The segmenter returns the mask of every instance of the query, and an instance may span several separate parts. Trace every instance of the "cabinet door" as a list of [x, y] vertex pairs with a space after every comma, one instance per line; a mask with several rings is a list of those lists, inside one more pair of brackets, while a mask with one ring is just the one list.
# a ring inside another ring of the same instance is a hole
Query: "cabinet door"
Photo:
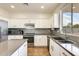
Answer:
[[39, 19], [41, 20], [37, 20], [35, 24], [35, 28], [51, 28], [51, 21], [48, 19]]
[[26, 41], [23, 46], [24, 46], [24, 48], [23, 53], [24, 51], [23, 56], [27, 56], [27, 48], [28, 44], [27, 46], [27, 41]]
[[54, 39], [50, 39], [50, 52], [51, 56], [60, 56], [61, 48], [57, 43], [52, 40]]
[[53, 45], [51, 37], [50, 39], [49, 50], [50, 55], [53, 56]]
[[49, 48], [51, 56], [73, 56], [65, 50], [55, 42], [54, 43], [53, 39], [50, 39], [50, 47]]
[[60, 56], [61, 47], [56, 43], [53, 41], [53, 55], [56, 56]]
[[19, 49], [19, 56], [26, 56], [27, 54], [27, 42], [25, 42]]
[[54, 25], [53, 23], [54, 27], [55, 28], [59, 28], [59, 13], [55, 13], [54, 16]]
[[37, 46], [47, 46], [47, 35], [35, 35], [34, 38], [34, 45]]
[[36, 35], [34, 37], [34, 46], [40, 46], [41, 41], [40, 43], [40, 37]]
[[40, 39], [41, 45], [42, 46], [47, 46], [47, 36], [46, 35], [42, 35]]

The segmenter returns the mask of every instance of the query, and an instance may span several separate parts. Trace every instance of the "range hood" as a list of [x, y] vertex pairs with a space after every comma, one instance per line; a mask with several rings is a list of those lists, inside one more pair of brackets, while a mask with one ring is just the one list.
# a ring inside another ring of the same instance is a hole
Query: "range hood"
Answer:
[[25, 24], [24, 24], [26, 29], [34, 29], [35, 27], [36, 26], [32, 23], [27, 23]]

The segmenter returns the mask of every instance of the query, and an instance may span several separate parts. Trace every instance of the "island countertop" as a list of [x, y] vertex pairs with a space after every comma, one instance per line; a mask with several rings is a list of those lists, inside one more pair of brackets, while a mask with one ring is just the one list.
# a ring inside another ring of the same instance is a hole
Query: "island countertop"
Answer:
[[9, 40], [2, 42], [0, 42], [0, 56], [9, 56], [13, 54], [21, 45], [27, 41], [27, 38], [26, 40], [24, 39], [18, 40], [20, 39], [17, 39], [13, 40]]

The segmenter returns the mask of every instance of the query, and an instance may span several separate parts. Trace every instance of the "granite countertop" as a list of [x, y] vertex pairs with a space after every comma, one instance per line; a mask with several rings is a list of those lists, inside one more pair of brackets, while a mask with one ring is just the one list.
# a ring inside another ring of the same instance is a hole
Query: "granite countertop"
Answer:
[[49, 36], [51, 38], [58, 44], [67, 51], [71, 54], [73, 55], [71, 56], [79, 56], [79, 47], [74, 44], [70, 43], [61, 43], [57, 40], [53, 39], [53, 37]]
[[15, 39], [17, 40], [8, 40], [0, 43], [0, 56], [9, 56], [13, 54], [23, 43], [27, 41], [28, 40], [23, 39], [21, 40]]

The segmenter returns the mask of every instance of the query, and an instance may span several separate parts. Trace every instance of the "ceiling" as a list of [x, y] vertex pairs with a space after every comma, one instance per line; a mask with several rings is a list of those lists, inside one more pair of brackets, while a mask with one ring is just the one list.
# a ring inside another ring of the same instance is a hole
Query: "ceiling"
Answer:
[[[1, 3], [0, 6], [0, 8], [2, 8], [10, 12], [14, 12], [12, 13], [17, 12], [31, 12], [34, 13], [32, 12], [41, 13], [52, 13], [54, 10], [59, 4], [55, 3], [28, 3], [28, 6], [23, 3]], [[11, 8], [10, 5], [14, 5], [15, 7], [16, 8]], [[42, 9], [41, 7], [43, 4], [44, 8]]]
[[79, 3], [73, 3], [73, 7], [71, 4], [68, 4], [65, 6], [64, 7], [62, 10], [64, 11], [62, 12], [72, 12], [72, 11], [76, 13], [79, 13]]
[[73, 12], [79, 13], [79, 3], [74, 3], [73, 6], [74, 7], [76, 8], [73, 8]]

